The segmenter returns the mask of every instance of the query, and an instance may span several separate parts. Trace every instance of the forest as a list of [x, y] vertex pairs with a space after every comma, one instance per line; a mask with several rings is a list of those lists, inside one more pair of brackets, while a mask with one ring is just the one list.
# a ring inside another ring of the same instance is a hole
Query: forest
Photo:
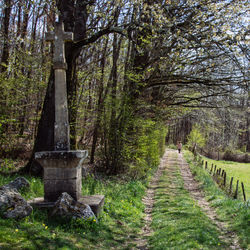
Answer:
[[54, 118], [52, 54], [53, 47], [45, 39], [45, 32], [53, 30], [53, 25], [59, 14], [63, 17], [65, 29], [74, 33], [74, 43], [67, 42], [65, 50], [67, 67], [67, 90], [69, 110], [70, 134], [71, 149], [89, 149], [89, 162], [109, 173], [116, 173], [139, 167], [145, 170], [146, 166], [157, 162], [159, 148], [165, 137], [168, 144], [176, 144], [178, 140], [186, 144], [192, 128], [196, 129], [202, 138], [203, 143], [189, 142], [205, 152], [218, 151], [241, 152], [245, 153], [250, 151], [249, 126], [249, 20], [247, 14], [247, 1], [153, 1], [149, 0], [84, 1], [63, 0], [59, 1], [3, 0], [1, 4], [0, 23], [1, 27], [0, 82], [1, 93], [0, 108], [0, 131], [1, 157], [30, 159], [25, 170], [33, 169], [39, 175], [42, 169], [32, 163], [34, 152], [50, 150], [53, 144], [53, 130]]

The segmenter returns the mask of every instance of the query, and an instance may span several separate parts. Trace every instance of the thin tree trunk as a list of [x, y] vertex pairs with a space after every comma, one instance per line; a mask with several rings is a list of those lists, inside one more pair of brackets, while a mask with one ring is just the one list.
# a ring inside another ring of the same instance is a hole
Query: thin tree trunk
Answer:
[[4, 42], [2, 56], [1, 58], [0, 73], [6, 72], [8, 67], [9, 53], [9, 29], [10, 17], [12, 6], [12, 0], [5, 0], [4, 2], [5, 10], [4, 8], [3, 26], [2, 25], [3, 29]]
[[94, 162], [96, 147], [97, 142], [99, 134], [99, 128], [101, 120], [102, 110], [103, 101], [104, 101], [103, 95], [104, 83], [103, 84], [104, 78], [104, 72], [106, 61], [106, 57], [108, 41], [108, 37], [106, 40], [106, 42], [103, 50], [103, 54], [101, 62], [101, 77], [99, 83], [98, 94], [97, 113], [96, 122], [95, 122], [93, 135], [91, 151], [90, 158], [90, 163], [93, 164]]
[[118, 152], [119, 151], [118, 146], [120, 138], [118, 138], [119, 131], [118, 130], [117, 118], [116, 120], [117, 112], [117, 88], [118, 78], [117, 65], [119, 57], [122, 38], [118, 41], [118, 35], [114, 33], [113, 46], [113, 58], [112, 75], [111, 96], [111, 113], [109, 129], [109, 153], [111, 160], [112, 173], [116, 173], [117, 172], [119, 159]]
[[[3, 12], [4, 14], [2, 28], [3, 26], [3, 32], [2, 30], [4, 42], [3, 43], [3, 48], [0, 66], [0, 73], [4, 73], [7, 72], [9, 61], [9, 31], [10, 17], [12, 4], [12, 0], [5, 0], [4, 3], [5, 8]], [[6, 101], [7, 103], [7, 98], [4, 93], [4, 87], [0, 85], [1, 98], [0, 109], [0, 117], [1, 119], [5, 119], [9, 116]], [[0, 130], [0, 135], [6, 133], [8, 129], [8, 124], [4, 122]]]
[[[22, 61], [23, 66], [21, 70], [24, 77], [25, 73], [26, 75], [25, 68], [25, 57], [24, 59], [25, 53], [25, 44], [24, 39], [25, 39], [27, 35], [27, 31], [29, 19], [29, 10], [31, 7], [31, 3], [30, 1], [26, 7], [25, 6], [24, 13], [22, 27], [21, 32], [21, 36], [22, 40], [21, 45], [20, 47], [23, 54]], [[22, 136], [24, 132], [25, 127], [25, 123], [27, 112], [28, 96], [28, 90], [30, 89], [29, 72], [27, 75], [28, 82], [27, 80], [26, 85], [24, 91], [25, 94], [23, 99], [21, 101], [22, 111], [20, 116], [19, 117], [19, 136]]]

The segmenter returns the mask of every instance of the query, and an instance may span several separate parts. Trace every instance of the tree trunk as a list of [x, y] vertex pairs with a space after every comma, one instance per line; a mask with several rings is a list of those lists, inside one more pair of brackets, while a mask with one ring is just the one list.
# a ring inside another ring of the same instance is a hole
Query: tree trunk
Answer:
[[34, 156], [36, 152], [45, 151], [53, 151], [54, 149], [54, 131], [55, 113], [54, 80], [54, 71], [52, 68], [51, 71], [48, 83], [46, 94], [44, 101], [43, 108], [40, 120], [38, 126], [37, 134], [36, 136], [32, 155], [28, 163], [22, 170], [22, 172], [29, 173], [34, 174], [32, 175], [42, 176], [43, 170], [42, 166], [38, 163], [39, 162], [34, 161]]
[[96, 121], [94, 127], [92, 143], [90, 158], [90, 163], [93, 164], [94, 162], [96, 147], [97, 142], [99, 134], [99, 128], [101, 120], [102, 110], [102, 106], [104, 99], [103, 95], [104, 83], [103, 84], [104, 78], [104, 72], [106, 61], [106, 55], [107, 51], [108, 39], [106, 39], [106, 42], [103, 50], [103, 54], [101, 62], [101, 74], [98, 91], [98, 95], [97, 112], [96, 110], [97, 114]]
[[[9, 55], [9, 25], [10, 21], [11, 7], [12, 1], [10, 0], [5, 0], [4, 3], [5, 8], [3, 12], [4, 14], [2, 26], [3, 30], [2, 32], [4, 41], [3, 44], [3, 48], [2, 55], [0, 63], [0, 73], [4, 73], [7, 72], [8, 67]], [[2, 102], [0, 108], [0, 119], [4, 120], [9, 117], [8, 110], [6, 103], [6, 97], [4, 93], [4, 87], [0, 85], [0, 89]], [[0, 135], [6, 133], [8, 129], [8, 124], [4, 122], [0, 130]]]
[[12, 1], [10, 0], [5, 0], [4, 3], [5, 8], [4, 10], [3, 27], [2, 25], [3, 29], [4, 42], [2, 56], [1, 58], [0, 73], [6, 72], [8, 67], [9, 53], [9, 29], [10, 17], [12, 5]]
[[111, 94], [111, 114], [109, 126], [109, 151], [108, 153], [111, 160], [110, 162], [111, 166], [108, 167], [112, 168], [112, 171], [111, 171], [114, 175], [117, 171], [119, 166], [118, 167], [119, 161], [119, 147], [118, 145], [120, 141], [117, 120], [116, 115], [117, 117], [117, 86], [118, 78], [117, 65], [119, 57], [122, 38], [118, 41], [117, 34], [114, 34], [113, 43], [113, 63], [111, 75], [112, 75]]
[[[28, 80], [26, 84], [24, 91], [24, 98], [21, 100], [20, 105], [23, 106], [22, 112], [21, 113], [19, 117], [19, 136], [22, 136], [24, 132], [25, 126], [26, 117], [27, 113], [28, 95], [28, 91], [30, 87], [30, 81]], [[25, 44], [24, 39], [25, 39], [27, 35], [27, 31], [29, 19], [29, 10], [31, 6], [31, 2], [30, 1], [26, 7], [25, 5], [23, 20], [21, 34], [22, 41], [20, 47], [23, 52], [25, 51]], [[25, 74], [25, 58], [22, 58], [22, 68], [21, 70], [24, 77]], [[30, 76], [29, 73], [28, 71], [27, 78], [27, 80]]]

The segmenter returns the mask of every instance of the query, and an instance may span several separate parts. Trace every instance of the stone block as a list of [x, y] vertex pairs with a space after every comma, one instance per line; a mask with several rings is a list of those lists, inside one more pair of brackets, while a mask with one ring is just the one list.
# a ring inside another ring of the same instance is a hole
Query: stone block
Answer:
[[92, 195], [90, 196], [82, 196], [78, 201], [81, 203], [89, 205], [92, 210], [97, 217], [99, 215], [104, 204], [104, 195]]
[[76, 179], [58, 180], [44, 180], [44, 193], [45, 193], [44, 197], [46, 201], [56, 201], [60, 195], [64, 192], [68, 193], [70, 195], [75, 199], [77, 200], [79, 199], [81, 194], [82, 182], [81, 178]]
[[81, 173], [82, 169], [79, 165], [79, 167], [73, 168], [44, 168], [44, 180], [58, 180], [75, 179], [81, 179]]
[[[101, 212], [102, 208], [104, 204], [104, 195], [93, 195], [89, 196], [78, 196], [77, 202], [80, 204], [82, 204], [89, 205], [92, 211], [94, 212], [95, 216], [98, 216]], [[33, 199], [33, 200], [28, 201], [29, 204], [36, 207], [41, 208], [52, 208], [55, 204], [55, 203], [61, 195], [61, 194], [56, 197], [58, 198], [55, 198], [55, 193], [51, 194], [47, 194], [50, 199], [55, 201], [50, 201], [46, 200], [42, 197]], [[77, 195], [79, 194], [75, 194], [75, 196]], [[72, 196], [72, 198], [76, 199]]]
[[37, 152], [35, 155], [35, 159], [41, 164], [44, 169], [44, 190], [45, 194], [44, 197], [46, 202], [51, 202], [56, 201], [63, 192], [67, 193], [77, 200], [80, 198], [81, 192], [82, 182], [81, 169], [83, 161], [87, 157], [88, 153], [86, 150], [66, 151], [51, 151]]

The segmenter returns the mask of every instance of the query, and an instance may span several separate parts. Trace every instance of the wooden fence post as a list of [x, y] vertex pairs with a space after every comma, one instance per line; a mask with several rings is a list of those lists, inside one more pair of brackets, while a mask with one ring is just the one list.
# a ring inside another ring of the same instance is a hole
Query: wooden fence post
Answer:
[[224, 175], [224, 168], [222, 171], [222, 178]]
[[213, 171], [213, 164], [212, 164], [210, 172], [211, 175]]
[[225, 188], [226, 186], [226, 172], [224, 172], [224, 181], [223, 184]]
[[242, 189], [244, 201], [246, 201], [246, 196], [243, 182], [241, 182]]
[[216, 171], [217, 166], [215, 164], [214, 169], [214, 173], [215, 175]]
[[239, 180], [237, 180], [236, 188], [235, 192], [234, 199], [237, 199], [238, 195], [238, 186]]
[[205, 163], [205, 169], [207, 169], [207, 160]]
[[230, 186], [229, 190], [230, 194], [232, 193], [232, 189], [233, 177], [231, 177]]

